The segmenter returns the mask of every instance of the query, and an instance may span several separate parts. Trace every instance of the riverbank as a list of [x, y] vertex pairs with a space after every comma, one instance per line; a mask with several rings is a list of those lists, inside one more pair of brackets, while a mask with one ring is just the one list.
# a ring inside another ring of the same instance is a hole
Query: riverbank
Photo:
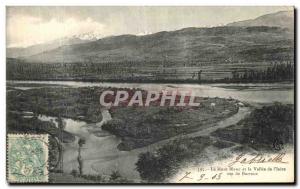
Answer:
[[232, 99], [196, 97], [194, 101], [201, 104], [197, 107], [162, 107], [158, 106], [150, 107], [119, 107], [110, 110], [113, 119], [102, 126], [103, 129], [108, 131], [121, 138], [122, 142], [118, 145], [118, 149], [125, 151], [132, 150], [136, 148], [140, 148], [159, 141], [173, 137], [177, 135], [182, 135], [195, 132], [204, 129], [207, 125], [212, 125], [237, 113], [239, 106], [239, 101]]
[[[282, 82], [278, 83], [252, 83], [244, 84], [238, 83], [224, 84], [220, 83], [212, 84], [173, 84], [137, 83], [117, 83], [95, 82], [87, 82], [65, 81], [7, 81], [7, 88], [7, 92], [11, 92], [12, 90], [8, 88], [11, 86], [20, 88], [24, 90], [36, 88], [43, 88], [47, 87], [51, 84], [51, 88], [67, 87], [76, 88], [92, 88], [96, 87], [103, 88], [121, 88], [136, 89], [138, 88], [142, 90], [149, 91], [176, 90], [175, 89], [186, 91], [192, 90], [196, 96], [203, 97], [209, 97], [230, 98], [237, 99], [240, 101], [252, 103], [271, 103], [275, 101], [287, 103], [294, 103], [294, 84]], [[24, 84], [26, 88], [24, 88]]]
[[[131, 179], [135, 179], [139, 182], [139, 174], [136, 170], [135, 164], [138, 160], [138, 155], [148, 151], [153, 152], [169, 142], [172, 143], [173, 139], [180, 139], [181, 134], [165, 139], [156, 142], [146, 146], [128, 151], [121, 151], [117, 149], [118, 145], [122, 142], [120, 138], [100, 129], [98, 123], [102, 120], [101, 109], [99, 114], [101, 119], [96, 120], [90, 119], [90, 116], [84, 117], [77, 117], [87, 114], [92, 114], [92, 111], [86, 112], [86, 108], [91, 102], [99, 106], [99, 94], [89, 93], [89, 91], [96, 91], [103, 88], [127, 88], [134, 89], [139, 88], [143, 90], [183, 90], [188, 89], [194, 91], [197, 97], [209, 99], [221, 98], [225, 101], [232, 99], [238, 99], [238, 101], [246, 101], [251, 104], [264, 102], [269, 104], [273, 101], [277, 101], [293, 103], [293, 98], [294, 92], [292, 87], [287, 87], [281, 83], [273, 84], [246, 84], [247, 88], [240, 84], [238, 88], [232, 87], [226, 88], [226, 86], [217, 84], [212, 85], [158, 84], [97, 83], [77, 82], [62, 82], [20, 83], [11, 87], [7, 86], [7, 111], [12, 108], [21, 110], [22, 112], [31, 110], [35, 112], [36, 97], [48, 99], [37, 104], [42, 108], [50, 108], [48, 114], [41, 114], [55, 117], [57, 114], [54, 102], [58, 103], [57, 99], [61, 98], [61, 94], [67, 106], [64, 105], [60, 111], [71, 117], [73, 121], [68, 121], [65, 130], [77, 138], [72, 143], [64, 143], [64, 174], [69, 175], [71, 171], [78, 169], [78, 163], [76, 159], [78, 154], [78, 138], [86, 138], [82, 156], [84, 164], [83, 172], [87, 175], [95, 175], [110, 174], [113, 170], [118, 170], [122, 176]], [[163, 121], [168, 114], [174, 114], [175, 119], [169, 120], [165, 120], [173, 125], [177, 124], [178, 128], [184, 128], [184, 123], [178, 121], [185, 121], [185, 116], [178, 116], [179, 112], [168, 110], [152, 110], [147, 114], [146, 107], [144, 112], [139, 110], [128, 110], [128, 115], [136, 118], [133, 122], [136, 126], [141, 125], [136, 120], [147, 123], [147, 116], [151, 120]], [[215, 124], [202, 124], [200, 130], [184, 135], [191, 138], [206, 135], [210, 132], [209, 128], [219, 129], [234, 125], [247, 114], [246, 108], [239, 108], [239, 112], [221, 120]], [[87, 99], [92, 99], [89, 95], [96, 95], [97, 101], [88, 102], [85, 106], [83, 96], [77, 94], [82, 90], [87, 92], [82, 93], [87, 95]], [[219, 149], [224, 147], [226, 149], [231, 144], [223, 144], [224, 139], [219, 142], [211, 144]], [[191, 113], [192, 118], [199, 121], [194, 123], [201, 123], [196, 116], [199, 110], [188, 110], [196, 112], [196, 114]], [[79, 110], [76, 114], [68, 110], [73, 108]], [[210, 149], [204, 150], [203, 154], [207, 152], [209, 157]], [[29, 88], [16, 89], [14, 87], [27, 87]], [[76, 108], [77, 99], [80, 106]], [[209, 116], [208, 120], [216, 119]], [[194, 156], [200, 160], [201, 156]], [[218, 137], [211, 136], [214, 140]], [[54, 150], [52, 154], [58, 154]], [[126, 109], [120, 110], [119, 114]], [[11, 117], [6, 119], [14, 120]], [[68, 91], [78, 91], [69, 93]], [[132, 116], [130, 112], [135, 112]], [[69, 88], [66, 90], [60, 88]], [[52, 90], [57, 93], [51, 93]], [[49, 95], [45, 92], [49, 91]], [[39, 96], [40, 92], [43, 96]], [[208, 105], [212, 102], [208, 101]], [[171, 127], [171, 131], [175, 128]], [[160, 136], [158, 131], [157, 136]], [[35, 95], [33, 91], [37, 92]], [[86, 181], [92, 183], [93, 181]], [[169, 125], [163, 122], [163, 124]]]
[[150, 152], [145, 152], [140, 154], [136, 165], [142, 179], [148, 182], [152, 182], [157, 183], [166, 182], [175, 178], [183, 178], [177, 173], [191, 167], [197, 168], [220, 162], [226, 159], [234, 158], [242, 153], [266, 154], [293, 153], [294, 136], [294, 119], [293, 121], [294, 112], [293, 105], [285, 105], [278, 103], [274, 103], [256, 107], [244, 108], [245, 112], [235, 121], [230, 119], [236, 116], [229, 117], [226, 121], [221, 121], [215, 126], [202, 131], [186, 135], [168, 142], [162, 146]]
[[53, 87], [53, 85], [41, 87], [40, 84], [30, 89], [30, 87], [25, 90], [19, 89], [12, 86], [6, 86], [10, 89], [7, 98], [7, 110], [20, 111], [26, 111], [33, 112], [38, 115], [45, 115], [54, 117], [58, 117], [71, 118], [71, 119], [85, 121], [89, 123], [96, 123], [102, 121], [101, 108], [99, 102], [99, 96], [104, 89], [99, 87], [95, 88], [90, 88], [84, 87], [79, 89], [70, 87], [62, 86]]
[[272, 104], [268, 104], [258, 108], [251, 112], [251, 114], [237, 124], [232, 125], [229, 127], [219, 129], [212, 133], [211, 135], [219, 138], [223, 140], [230, 141], [248, 146], [256, 150], [261, 151], [277, 151], [282, 149], [285, 145], [289, 145], [294, 143], [294, 104], [288, 104], [274, 103]]
[[201, 81], [194, 79], [184, 79], [186, 80], [180, 79], [173, 79], [153, 80], [133, 79], [128, 78], [124, 79], [86, 79], [82, 78], [78, 79], [74, 78], [70, 78], [58, 79], [54, 78], [46, 79], [36, 79], [34, 80], [21, 78], [23, 79], [10, 79], [10, 81], [55, 81], [62, 82], [66, 81], [85, 82], [99, 83], [98, 82], [102, 83], [106, 82], [107, 83], [134, 83], [147, 84], [147, 83], [164, 84], [214, 84], [220, 83], [227, 84], [235, 83], [240, 84], [257, 83], [294, 83], [294, 80], [290, 79], [284, 80], [280, 79], [276, 80], [231, 80], [227, 79], [209, 80], [201, 80]]

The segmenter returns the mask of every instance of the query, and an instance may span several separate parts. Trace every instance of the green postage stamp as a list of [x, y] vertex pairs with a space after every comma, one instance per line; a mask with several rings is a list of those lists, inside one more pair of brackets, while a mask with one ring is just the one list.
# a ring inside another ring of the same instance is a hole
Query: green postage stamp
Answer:
[[40, 134], [36, 135], [32, 134], [9, 134], [7, 138], [7, 176], [8, 182], [13, 183], [35, 183], [48, 182], [48, 134]]

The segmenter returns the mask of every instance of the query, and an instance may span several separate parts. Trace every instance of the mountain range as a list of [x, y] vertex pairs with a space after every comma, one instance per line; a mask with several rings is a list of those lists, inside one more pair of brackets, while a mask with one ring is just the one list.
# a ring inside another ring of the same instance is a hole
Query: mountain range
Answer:
[[18, 58], [30, 63], [59, 63], [63, 62], [67, 63], [86, 62], [98, 63], [117, 62], [156, 62], [168, 61], [175, 63], [186, 62], [190, 63], [199, 62], [206, 62], [243, 61], [265, 61], [292, 59], [294, 48], [294, 32], [293, 28], [294, 18], [294, 11], [283, 11], [275, 13], [261, 16], [255, 19], [236, 22], [221, 27], [203, 28], [186, 28], [174, 31], [164, 31], [148, 35], [139, 36], [133, 35], [112, 36], [99, 39], [95, 37], [88, 37], [84, 39], [76, 36], [57, 40], [44, 44], [40, 44], [25, 48], [7, 48], [7, 58]]
[[226, 25], [229, 26], [242, 26], [246, 27], [257, 26], [264, 26], [277, 27], [288, 28], [291, 30], [295, 29], [294, 28], [294, 12], [292, 11], [281, 11], [276, 13], [268, 14], [264, 15], [257, 18], [243, 21], [235, 22]]
[[71, 45], [85, 43], [97, 40], [99, 37], [94, 35], [93, 33], [86, 33], [82, 34], [76, 35], [70, 37], [66, 37], [58, 39], [45, 43], [38, 44], [32, 45], [28, 47], [17, 47], [7, 48], [7, 57], [12, 58], [18, 58], [23, 57], [30, 56], [54, 49], [65, 45]]

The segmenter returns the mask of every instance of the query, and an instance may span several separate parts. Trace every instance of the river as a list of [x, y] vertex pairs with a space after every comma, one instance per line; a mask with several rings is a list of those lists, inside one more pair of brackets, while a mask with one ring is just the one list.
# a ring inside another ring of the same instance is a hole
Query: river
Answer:
[[[82, 121], [77, 121], [70, 119], [64, 119], [66, 123], [66, 130], [76, 136], [76, 141], [71, 143], [64, 144], [64, 171], [69, 174], [73, 169], [78, 171], [77, 155], [79, 138], [85, 138], [86, 142], [82, 150], [82, 157], [84, 162], [83, 171], [86, 174], [101, 174], [108, 175], [113, 171], [117, 170], [122, 175], [130, 179], [139, 180], [139, 175], [135, 168], [135, 162], [137, 161], [139, 153], [159, 147], [171, 139], [153, 144], [143, 148], [134, 150], [127, 152], [118, 150], [117, 146], [120, 142], [119, 138], [106, 132], [101, 130], [101, 125], [111, 118], [107, 110], [103, 110], [102, 113], [104, 120], [97, 124], [88, 124]], [[139, 88], [145, 90], [154, 90], [158, 91], [163, 90], [192, 90], [196, 96], [207, 97], [233, 98], [242, 101], [250, 103], [268, 103], [276, 101], [284, 103], [294, 103], [294, 95], [293, 84], [283, 83], [259, 84], [206, 84], [202, 85], [192, 84], [155, 84], [115, 83], [98, 82], [93, 83], [89, 82], [57, 81], [7, 81], [7, 83], [15, 83], [20, 84], [24, 83], [39, 84], [48, 84], [60, 86], [79, 87], [105, 87], [128, 88]], [[214, 125], [214, 128], [190, 134], [192, 136], [197, 136], [206, 135], [218, 128], [228, 126], [236, 123], [249, 113], [248, 108], [240, 108], [239, 112], [235, 115]], [[55, 123], [55, 118], [41, 116], [40, 120], [48, 120], [52, 119]], [[26, 87], [21, 90], [27, 90], [34, 87]]]
[[[170, 84], [148, 83], [120, 83], [98, 82], [89, 82], [67, 81], [7, 81], [8, 84], [20, 84], [24, 83], [29, 84], [39, 84], [64, 86], [75, 87], [104, 87], [127, 88], [139, 88], [145, 90], [157, 91], [166, 90], [175, 90], [192, 91], [196, 96], [207, 97], [233, 98], [242, 101], [252, 102], [259, 103], [268, 103], [276, 101], [286, 103], [294, 103], [294, 83], [265, 83], [233, 84]], [[15, 87], [24, 90], [36, 87]]]

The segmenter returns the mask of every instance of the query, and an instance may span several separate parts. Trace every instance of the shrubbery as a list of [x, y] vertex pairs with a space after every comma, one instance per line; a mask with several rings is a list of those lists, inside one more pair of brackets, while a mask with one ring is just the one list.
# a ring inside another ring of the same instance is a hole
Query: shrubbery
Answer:
[[94, 175], [78, 174], [80, 173], [76, 170], [72, 170], [70, 174], [75, 177], [79, 177], [83, 178], [87, 180], [93, 181], [99, 183], [131, 183], [134, 181], [129, 181], [129, 180], [121, 176], [121, 175], [118, 171], [114, 171], [107, 177], [103, 175], [99, 174], [98, 175]]
[[293, 143], [294, 139], [294, 109], [293, 105], [286, 105], [279, 103], [275, 103], [270, 106], [265, 106], [261, 108], [255, 110], [248, 116], [237, 124], [223, 129], [219, 129], [212, 134], [215, 136], [217, 136], [226, 140], [246, 144], [258, 150], [278, 150], [282, 149], [285, 144], [289, 144]]
[[161, 182], [173, 175], [177, 172], [180, 167], [180, 165], [183, 161], [191, 158], [198, 154], [207, 146], [211, 143], [209, 137], [195, 137], [197, 138], [186, 139], [182, 139], [173, 141], [159, 149], [154, 153], [147, 152], [139, 155], [138, 161], [136, 164], [136, 168], [140, 175], [142, 179], [148, 182]]

